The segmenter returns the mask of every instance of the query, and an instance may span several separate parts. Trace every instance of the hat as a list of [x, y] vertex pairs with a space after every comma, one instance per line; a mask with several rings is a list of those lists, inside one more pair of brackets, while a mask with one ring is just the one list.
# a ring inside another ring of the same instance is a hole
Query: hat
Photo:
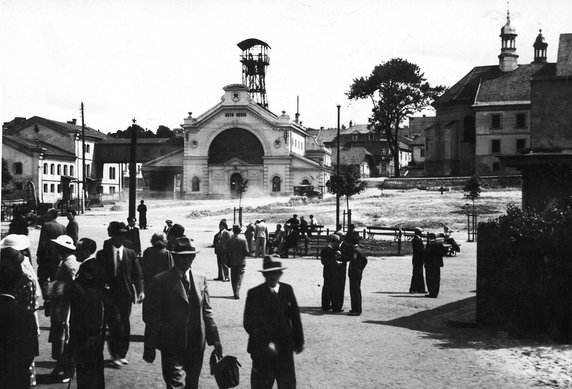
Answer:
[[24, 258], [23, 254], [20, 253], [19, 250], [15, 249], [12, 247], [3, 247], [1, 250], [1, 255], [0, 257], [2, 262], [2, 266], [14, 266], [19, 265], [23, 262]]
[[108, 231], [112, 233], [125, 233], [127, 232], [127, 228], [125, 224], [122, 222], [117, 221], [113, 221], [111, 222], [110, 222], [108, 227]]
[[30, 243], [29, 237], [25, 235], [14, 234], [10, 234], [0, 241], [0, 248], [12, 247], [14, 249], [20, 251], [30, 247]]
[[238, 224], [234, 224], [232, 228], [233, 232], [238, 233], [240, 233], [242, 229], [240, 225]]
[[416, 232], [422, 233], [423, 231], [424, 230], [420, 227], [415, 227], [414, 230]]
[[273, 258], [268, 255], [264, 257], [263, 262], [263, 269], [257, 271], [264, 273], [267, 272], [280, 271], [285, 269], [288, 267], [283, 267], [281, 262], [277, 261], [274, 261]]
[[183, 255], [196, 254], [200, 252], [196, 250], [192, 240], [187, 237], [183, 236], [178, 238], [174, 242], [174, 249], [170, 252], [174, 255]]
[[339, 242], [341, 241], [341, 237], [337, 234], [330, 234], [329, 236], [328, 234], [327, 240], [331, 242]]
[[168, 219], [164, 222], [168, 224], [169, 223], [173, 223], [173, 221], [169, 219]]
[[71, 250], [75, 250], [76, 248], [74, 244], [73, 239], [67, 235], [60, 235], [55, 239], [51, 239], [51, 241], [52, 241], [59, 245], [63, 247]]

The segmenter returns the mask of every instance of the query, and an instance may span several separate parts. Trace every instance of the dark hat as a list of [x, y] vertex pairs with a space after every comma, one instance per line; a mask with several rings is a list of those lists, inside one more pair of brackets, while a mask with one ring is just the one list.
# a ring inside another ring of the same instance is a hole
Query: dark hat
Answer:
[[264, 257], [263, 262], [263, 269], [259, 270], [258, 271], [263, 273], [276, 271], [280, 271], [286, 269], [286, 267], [283, 267], [281, 262], [277, 261], [274, 261], [272, 257], [268, 255]]
[[433, 233], [429, 233], [427, 236], [428, 240], [434, 240], [436, 239], [436, 235]]
[[127, 228], [125, 224], [122, 222], [117, 221], [113, 221], [111, 222], [110, 222], [108, 227], [108, 231], [112, 233], [125, 233], [127, 232]]
[[192, 240], [187, 237], [183, 236], [176, 239], [174, 243], [174, 249], [170, 252], [174, 255], [184, 255], [195, 254], [199, 253], [194, 245]]
[[164, 222], [167, 223], [173, 223], [172, 220], [168, 219]]
[[238, 234], [239, 233], [240, 233], [242, 229], [240, 225], [238, 224], [234, 224], [232, 228], [233, 232]]
[[182, 225], [178, 224], [175, 224], [171, 226], [168, 236], [169, 235], [175, 237], [181, 237], [184, 235], [185, 229]]

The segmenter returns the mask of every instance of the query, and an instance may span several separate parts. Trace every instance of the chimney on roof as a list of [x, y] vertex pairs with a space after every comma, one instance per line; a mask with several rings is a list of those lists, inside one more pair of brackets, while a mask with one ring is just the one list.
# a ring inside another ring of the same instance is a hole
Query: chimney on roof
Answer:
[[73, 120], [66, 122], [69, 124], [76, 125], [77, 121], [77, 119], [75, 118], [71, 119]]
[[565, 76], [569, 77], [572, 76], [572, 34], [566, 33], [568, 34], [561, 34], [559, 38], [559, 42], [558, 55], [556, 67], [556, 76], [562, 77]]

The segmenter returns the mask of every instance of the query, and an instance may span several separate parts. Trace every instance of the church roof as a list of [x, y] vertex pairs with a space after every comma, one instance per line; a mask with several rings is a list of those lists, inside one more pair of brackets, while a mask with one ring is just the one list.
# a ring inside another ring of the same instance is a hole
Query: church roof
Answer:
[[521, 104], [530, 102], [530, 81], [532, 77], [540, 76], [555, 75], [556, 63], [533, 63], [520, 65], [514, 71], [502, 72], [498, 65], [480, 66], [474, 68], [433, 103], [433, 107], [455, 104], [485, 105], [506, 104]]

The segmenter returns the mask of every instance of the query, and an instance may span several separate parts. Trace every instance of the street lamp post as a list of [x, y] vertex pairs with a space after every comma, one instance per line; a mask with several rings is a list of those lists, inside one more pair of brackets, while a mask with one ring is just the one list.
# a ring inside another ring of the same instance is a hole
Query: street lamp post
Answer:
[[340, 182], [340, 109], [341, 107], [338, 103], [337, 108], [337, 155], [336, 174], [337, 178], [336, 183], [336, 231], [340, 229], [340, 186], [339, 188]]

